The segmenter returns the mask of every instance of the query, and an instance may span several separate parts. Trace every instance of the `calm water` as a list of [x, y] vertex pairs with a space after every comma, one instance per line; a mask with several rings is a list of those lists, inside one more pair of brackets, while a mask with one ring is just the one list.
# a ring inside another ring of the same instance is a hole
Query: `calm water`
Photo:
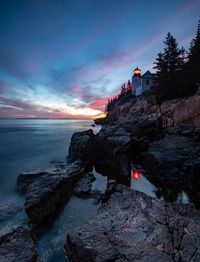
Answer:
[[[86, 130], [90, 129], [93, 121], [89, 120], [47, 120], [27, 119], [25, 120], [0, 120], [0, 234], [7, 232], [11, 227], [23, 224], [28, 226], [28, 219], [23, 209], [24, 198], [18, 195], [16, 191], [16, 179], [20, 172], [28, 170], [46, 168], [54, 165], [50, 162], [65, 161], [71, 137], [74, 132]], [[64, 261], [63, 252], [63, 248], [65, 241], [67, 232], [75, 228], [80, 224], [87, 220], [89, 216], [93, 215], [96, 211], [98, 207], [91, 198], [82, 200], [75, 197], [72, 197], [55, 221], [51, 228], [47, 231], [42, 233], [38, 241], [38, 248], [40, 256], [40, 261]], [[151, 196], [156, 197], [156, 189], [145, 177], [141, 175], [141, 180], [131, 180], [131, 187], [139, 191], [141, 191]], [[106, 187], [107, 178], [95, 172], [96, 180], [93, 184], [93, 189], [97, 188], [102, 191], [105, 191]], [[100, 127], [91, 127], [95, 133], [99, 131]], [[188, 199], [183, 194], [182, 199], [186, 198], [185, 203]]]

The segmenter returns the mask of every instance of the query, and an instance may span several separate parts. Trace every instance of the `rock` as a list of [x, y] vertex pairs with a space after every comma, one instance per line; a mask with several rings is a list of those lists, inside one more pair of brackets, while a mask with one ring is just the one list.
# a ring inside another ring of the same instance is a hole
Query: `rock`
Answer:
[[193, 205], [167, 204], [159, 200], [151, 198], [142, 193], [133, 190], [121, 185], [117, 185], [114, 192], [106, 203], [104, 203], [95, 216], [89, 219], [89, 221], [75, 230], [68, 233], [65, 248], [66, 255], [71, 261], [82, 262], [90, 261], [92, 262], [115, 261], [119, 262], [126, 261], [194, 261], [200, 261], [200, 231], [199, 218], [200, 212], [194, 209]]
[[58, 174], [62, 172], [63, 172], [63, 170], [59, 168], [50, 168], [48, 169], [42, 170], [36, 169], [31, 171], [25, 172], [23, 172], [18, 176], [17, 181], [17, 190], [20, 192], [25, 193], [29, 185], [34, 181], [45, 175], [52, 175]]
[[90, 195], [90, 193], [92, 186], [92, 182], [96, 181], [95, 180], [95, 178], [93, 174], [91, 173], [87, 173], [87, 174], [83, 176], [84, 177], [80, 179], [76, 184], [73, 190], [74, 194], [77, 196], [82, 197], [86, 197]]
[[183, 98], [175, 99], [170, 101], [166, 101], [161, 104], [161, 114], [162, 114], [167, 126], [169, 126], [168, 122], [169, 124], [171, 121], [171, 125], [178, 127], [184, 124], [185, 125], [194, 126], [192, 127], [200, 128], [200, 87], [195, 94], [187, 98]]
[[93, 202], [96, 204], [100, 203], [104, 196], [104, 193], [96, 188], [95, 189], [91, 191], [90, 196], [92, 198], [96, 201]]
[[183, 125], [191, 126], [196, 128], [200, 128], [200, 86], [196, 93], [186, 98], [180, 98], [166, 101], [159, 103], [153, 99], [151, 95], [142, 95], [139, 97], [130, 100], [124, 105], [119, 105], [109, 112], [102, 122], [104, 124], [111, 124], [121, 118], [134, 117], [144, 117], [150, 120], [158, 121], [162, 126], [163, 128], [174, 127], [180, 127]]
[[133, 136], [140, 138], [148, 137], [149, 138], [153, 138], [161, 132], [161, 124], [159, 120], [160, 119], [154, 120], [152, 120], [144, 119], [140, 121], [132, 127], [132, 132], [131, 132]]
[[93, 164], [94, 154], [94, 138], [95, 136], [91, 128], [90, 130], [81, 132], [78, 132], [74, 133], [71, 139], [70, 148], [69, 146], [69, 151], [67, 159], [68, 163], [71, 163], [78, 160], [81, 160], [84, 166], [90, 166]]
[[95, 137], [95, 167], [97, 171], [99, 170], [100, 172], [110, 176], [112, 175], [116, 177], [124, 177], [128, 178], [129, 176], [130, 167], [128, 159], [129, 152], [131, 148], [131, 135], [123, 128], [119, 128], [115, 125], [107, 126], [102, 128], [99, 133]]
[[0, 236], [0, 261], [3, 262], [28, 262], [28, 261], [32, 262], [37, 260], [37, 256], [36, 245], [32, 235], [29, 230], [20, 227], [6, 234], [7, 235]]
[[[50, 169], [38, 172], [40, 175], [36, 176], [36, 171], [33, 172], [34, 181], [31, 177], [31, 172], [25, 173], [27, 174], [20, 175], [19, 184], [18, 183], [19, 188], [23, 188], [25, 191], [25, 200], [26, 198], [25, 206], [25, 210], [33, 224], [43, 224], [48, 222], [56, 212], [72, 194], [75, 183], [81, 178], [85, 171], [81, 166], [81, 162], [76, 162], [66, 167], [66, 170], [60, 169]], [[26, 182], [32, 180], [31, 184]], [[25, 176], [25, 178], [21, 177]]]
[[140, 162], [144, 168], [148, 171], [147, 174], [148, 178], [153, 181], [154, 184], [159, 183], [159, 185], [163, 185], [172, 187], [176, 187], [178, 185], [182, 185], [185, 183], [184, 164], [186, 160], [187, 160], [195, 145], [195, 141], [193, 137], [189, 137], [178, 134], [174, 134], [168, 135], [168, 134], [159, 140], [152, 143], [147, 151], [141, 154], [140, 158]]

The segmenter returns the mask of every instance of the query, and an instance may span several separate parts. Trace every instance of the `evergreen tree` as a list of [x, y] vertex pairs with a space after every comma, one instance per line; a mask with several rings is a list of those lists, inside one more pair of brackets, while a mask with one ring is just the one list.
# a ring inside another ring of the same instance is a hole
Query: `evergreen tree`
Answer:
[[188, 66], [189, 71], [188, 74], [189, 79], [188, 80], [194, 89], [197, 89], [200, 84], [200, 20], [199, 20], [197, 28], [197, 32], [195, 37], [192, 41], [191, 43], [190, 50]]
[[128, 80], [127, 84], [127, 88], [126, 89], [127, 93], [131, 93], [132, 89], [130, 80]]
[[178, 76], [180, 73], [183, 67], [184, 62], [182, 56], [181, 58], [181, 54], [185, 51], [183, 49], [179, 49], [178, 46], [176, 39], [170, 34], [172, 33], [168, 33], [164, 42], [165, 46], [164, 51], [159, 53], [156, 59], [155, 65], [154, 68], [157, 69], [157, 74], [156, 72], [155, 79], [156, 85], [160, 93], [162, 100], [165, 99], [169, 99], [174, 97], [177, 95], [178, 83]]
[[121, 89], [120, 94], [123, 95], [126, 93], [126, 88], [124, 83], [121, 87]]

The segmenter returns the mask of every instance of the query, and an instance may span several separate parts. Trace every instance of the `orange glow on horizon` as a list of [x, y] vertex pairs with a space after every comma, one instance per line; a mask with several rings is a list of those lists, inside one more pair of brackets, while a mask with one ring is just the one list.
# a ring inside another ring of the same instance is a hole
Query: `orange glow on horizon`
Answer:
[[97, 119], [106, 117], [106, 113], [101, 113], [95, 116], [94, 115], [94, 119]]

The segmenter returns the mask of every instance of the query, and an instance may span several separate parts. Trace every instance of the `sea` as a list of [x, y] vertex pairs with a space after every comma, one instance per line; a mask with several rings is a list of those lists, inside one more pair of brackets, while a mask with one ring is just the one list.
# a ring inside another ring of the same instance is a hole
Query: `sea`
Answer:
[[[16, 187], [17, 176], [24, 171], [29, 171], [35, 169], [43, 169], [54, 166], [58, 163], [65, 163], [72, 134], [75, 132], [91, 129], [96, 133], [100, 130], [101, 126], [92, 126], [94, 120], [64, 119], [0, 119], [0, 235], [7, 233], [13, 228], [23, 225], [25, 227], [30, 227], [30, 223], [27, 216], [24, 211], [24, 197], [17, 192]], [[64, 256], [63, 247], [66, 240], [67, 232], [74, 229], [79, 225], [87, 221], [90, 216], [94, 215], [99, 205], [92, 199], [81, 199], [73, 196], [66, 204], [53, 223], [50, 227], [42, 231], [38, 235], [37, 245], [39, 256], [38, 261], [48, 262], [53, 261], [59, 262], [64, 261]], [[157, 189], [141, 174], [141, 179], [137, 181], [131, 181], [131, 187], [137, 190], [145, 193], [153, 197], [157, 197], [155, 193]], [[106, 189], [107, 177], [100, 174], [93, 169], [96, 180], [93, 184], [92, 189], [100, 189], [103, 193]], [[183, 194], [182, 198], [187, 202], [187, 196]]]

